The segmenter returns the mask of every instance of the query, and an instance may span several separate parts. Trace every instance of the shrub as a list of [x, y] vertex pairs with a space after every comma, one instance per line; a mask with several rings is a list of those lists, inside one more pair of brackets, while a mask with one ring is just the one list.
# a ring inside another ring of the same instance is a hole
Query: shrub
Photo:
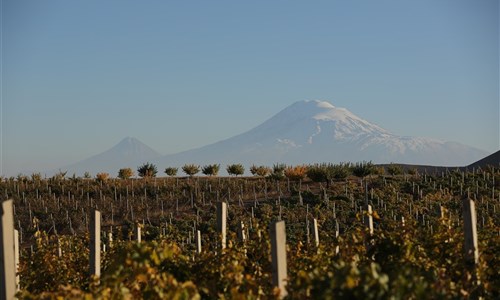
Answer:
[[284, 174], [288, 179], [293, 180], [297, 180], [295, 181], [301, 180], [306, 176], [307, 170], [307, 166], [303, 165], [299, 165], [301, 166], [290, 167], [292, 166], [286, 168], [284, 171]]
[[242, 164], [232, 164], [227, 166], [226, 170], [229, 175], [233, 175], [237, 176], [239, 175], [243, 175], [245, 170]]
[[164, 172], [165, 173], [169, 176], [171, 176], [172, 177], [177, 175], [178, 169], [179, 168], [173, 167], [167, 167]]
[[271, 174], [270, 177], [275, 180], [281, 180], [285, 178], [285, 174], [286, 164], [280, 163], [279, 164], [275, 164], [273, 165], [273, 169]]
[[375, 173], [375, 167], [370, 160], [370, 162], [366, 162], [364, 161], [360, 163], [356, 163], [352, 169], [353, 174], [356, 176], [360, 177], [364, 177]]
[[134, 174], [133, 170], [130, 168], [123, 168], [119, 170], [118, 174], [118, 178], [123, 179], [127, 179], [131, 178]]
[[269, 167], [263, 166], [258, 166], [252, 165], [250, 169], [251, 174], [255, 176], [259, 176], [263, 177], [267, 176], [271, 173], [271, 169]]
[[204, 175], [211, 176], [217, 176], [220, 168], [220, 165], [218, 164], [213, 164], [211, 165], [207, 165], [202, 168], [202, 172]]
[[200, 167], [198, 165], [192, 164], [187, 164], [183, 166], [182, 169], [185, 174], [191, 177], [198, 173], [200, 171]]
[[306, 174], [312, 181], [317, 182], [324, 182], [328, 183], [332, 177], [332, 169], [327, 167], [329, 166], [325, 164], [314, 164], [316, 165], [309, 166], [309, 167]]
[[150, 163], [145, 163], [137, 169], [138, 175], [143, 178], [151, 178], [156, 176], [157, 172], [157, 167], [154, 165]]
[[387, 168], [387, 172], [391, 175], [401, 175], [403, 173], [403, 169], [401, 165], [391, 163]]
[[339, 180], [343, 180], [348, 177], [351, 173], [351, 168], [349, 163], [341, 163], [339, 164], [333, 165], [329, 165], [330, 168], [332, 168], [332, 175], [334, 179]]
[[101, 172], [103, 173], [97, 173], [96, 176], [96, 180], [99, 182], [104, 182], [108, 180], [109, 178], [109, 173]]

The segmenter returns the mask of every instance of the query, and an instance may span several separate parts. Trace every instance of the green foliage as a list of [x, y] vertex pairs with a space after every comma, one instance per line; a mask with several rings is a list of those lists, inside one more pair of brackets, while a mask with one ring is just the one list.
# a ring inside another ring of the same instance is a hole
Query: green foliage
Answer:
[[280, 164], [274, 164], [272, 170], [272, 172], [269, 177], [274, 180], [281, 180], [285, 178], [285, 170], [287, 166], [283, 163], [278, 163]]
[[312, 181], [317, 182], [324, 182], [328, 183], [332, 178], [333, 176], [332, 169], [326, 164], [315, 164], [317, 165], [309, 166], [309, 167], [307, 171], [307, 177], [311, 179]]
[[244, 173], [245, 169], [242, 164], [231, 164], [226, 167], [226, 170], [229, 175], [233, 175], [237, 176], [245, 174]]
[[217, 176], [220, 168], [220, 165], [218, 164], [210, 164], [212, 165], [207, 165], [203, 167], [202, 168], [202, 172], [204, 175], [211, 176]]
[[391, 175], [401, 175], [403, 173], [403, 169], [401, 165], [391, 163], [387, 168], [387, 172]]
[[375, 167], [371, 161], [369, 162], [362, 161], [364, 162], [359, 162], [355, 164], [352, 168], [352, 171], [355, 176], [360, 177], [365, 177], [369, 175], [374, 174], [376, 170]]
[[164, 172], [166, 175], [167, 173], [167, 175], [172, 177], [177, 175], [178, 169], [179, 168], [173, 167], [167, 167]]
[[200, 167], [198, 165], [192, 164], [187, 164], [183, 166], [182, 169], [185, 174], [191, 177], [198, 173], [200, 171]]
[[130, 168], [123, 168], [119, 170], [118, 174], [118, 178], [125, 180], [131, 178], [134, 174], [133, 170]]
[[142, 178], [151, 178], [156, 177], [157, 172], [157, 168], [154, 164], [150, 163], [146, 163], [138, 167], [137, 171], [139, 176]]

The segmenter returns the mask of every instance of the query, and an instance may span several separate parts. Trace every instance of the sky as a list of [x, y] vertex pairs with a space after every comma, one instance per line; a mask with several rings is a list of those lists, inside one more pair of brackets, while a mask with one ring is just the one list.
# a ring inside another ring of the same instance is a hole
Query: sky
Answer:
[[427, 137], [458, 142], [491, 152], [500, 149], [499, 66], [499, 0], [494, 0], [266, 1], [133, 1], [1, 0], [1, 134], [0, 175], [12, 176], [24, 171], [52, 169], [79, 161], [109, 149], [125, 137], [132, 135], [162, 154], [170, 154], [206, 145], [244, 132], [258, 125], [294, 102], [304, 100], [326, 100], [398, 135]]

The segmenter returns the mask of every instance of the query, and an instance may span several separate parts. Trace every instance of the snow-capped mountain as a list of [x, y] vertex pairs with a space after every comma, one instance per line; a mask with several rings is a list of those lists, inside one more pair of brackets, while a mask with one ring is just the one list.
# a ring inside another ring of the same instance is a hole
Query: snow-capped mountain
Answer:
[[278, 162], [293, 164], [324, 162], [369, 161], [376, 163], [388, 163], [393, 162], [411, 164], [449, 166], [464, 166], [487, 155], [485, 151], [453, 142], [448, 142], [427, 138], [398, 136], [353, 114], [345, 108], [338, 108], [325, 101], [300, 101], [291, 105], [260, 125], [242, 134], [201, 148], [165, 156], [157, 161], [161, 166], [180, 166], [186, 163], [196, 163], [200, 164], [219, 163], [223, 165], [230, 163], [259, 164], [271, 165]]
[[162, 155], [157, 152], [137, 139], [132, 137], [126, 137], [113, 147], [106, 151], [76, 163], [71, 165], [60, 168], [59, 170], [68, 171], [68, 175], [74, 174], [81, 175], [88, 171], [93, 177], [99, 172], [107, 172], [113, 177], [117, 176], [118, 169], [130, 167], [135, 171], [138, 166], [146, 162], [159, 159]]
[[82, 175], [87, 171], [94, 175], [98, 172], [106, 172], [115, 177], [120, 168], [129, 167], [134, 170], [140, 165], [146, 162], [155, 163], [160, 174], [164, 168], [171, 166], [180, 167], [188, 163], [203, 165], [219, 163], [224, 171], [226, 165], [232, 163], [243, 163], [247, 168], [253, 164], [271, 166], [276, 163], [284, 163], [293, 165], [328, 162], [334, 163], [368, 161], [381, 164], [393, 162], [407, 164], [443, 166], [465, 166], [488, 155], [485, 151], [457, 143], [419, 137], [405, 137], [396, 135], [355, 115], [346, 109], [336, 107], [325, 101], [300, 101], [291, 105], [260, 125], [240, 135], [199, 148], [170, 155], [162, 156], [152, 149], [134, 138], [126, 138], [109, 150], [72, 165], [61, 168], [59, 170], [67, 170], [69, 175], [73, 174]]

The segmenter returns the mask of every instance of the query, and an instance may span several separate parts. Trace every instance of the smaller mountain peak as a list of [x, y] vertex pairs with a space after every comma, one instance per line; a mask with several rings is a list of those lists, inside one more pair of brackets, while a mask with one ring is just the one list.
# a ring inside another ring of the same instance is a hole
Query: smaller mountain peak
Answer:
[[124, 138], [118, 143], [121, 144], [144, 144], [136, 138], [134, 137], [133, 137], [128, 136]]

